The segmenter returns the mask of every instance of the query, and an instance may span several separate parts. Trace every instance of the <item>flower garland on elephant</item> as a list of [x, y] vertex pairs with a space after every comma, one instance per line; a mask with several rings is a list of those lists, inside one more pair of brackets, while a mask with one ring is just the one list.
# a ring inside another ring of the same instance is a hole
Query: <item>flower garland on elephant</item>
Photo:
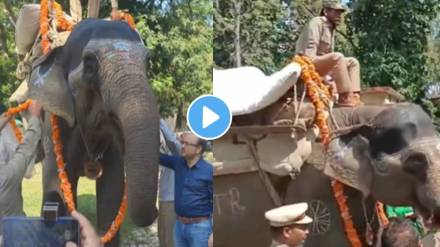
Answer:
[[[52, 113], [51, 117], [52, 135], [56, 160], [58, 171], [58, 176], [60, 180], [60, 188], [64, 196], [64, 199], [67, 205], [68, 210], [70, 213], [75, 210], [75, 204], [73, 196], [72, 190], [65, 167], [63, 152], [62, 147], [61, 136], [59, 128], [58, 119], [56, 115]], [[118, 212], [115, 218], [107, 232], [101, 238], [101, 242], [106, 243], [113, 239], [116, 234], [120, 228], [124, 220], [127, 208], [128, 200], [126, 182], [124, 185], [124, 192]], [[31, 100], [27, 100], [25, 103], [21, 104], [17, 107], [9, 108], [6, 114], [7, 117], [12, 117], [19, 113], [28, 109], [31, 103]], [[16, 136], [21, 144], [23, 140], [23, 136], [20, 130], [16, 125], [13, 119], [10, 122], [14, 130]]]
[[[320, 136], [324, 145], [327, 147], [330, 137], [330, 133], [327, 121], [328, 115], [326, 115], [326, 105], [329, 106], [332, 93], [328, 87], [323, 82], [320, 75], [316, 71], [310, 57], [298, 55], [294, 57], [293, 62], [298, 63], [301, 67], [301, 73], [300, 77], [302, 81], [306, 86], [306, 92], [313, 104], [316, 112], [315, 119], [315, 123], [320, 130]], [[352, 221], [345, 195], [344, 194], [344, 185], [337, 180], [333, 180], [331, 184], [333, 191], [334, 197], [337, 203], [343, 222], [345, 231], [348, 239], [352, 247], [362, 247], [361, 241]]]
[[[50, 51], [51, 42], [49, 37], [49, 33], [51, 21], [51, 16], [54, 16], [55, 23], [51, 23], [56, 27], [56, 31], [62, 32], [65, 31], [71, 31], [75, 25], [75, 23], [66, 18], [61, 5], [54, 0], [41, 0], [40, 5], [40, 23], [41, 43], [43, 51], [43, 54], [48, 54]], [[124, 21], [134, 30], [136, 29], [136, 25], [133, 17], [127, 12], [119, 11], [119, 16], [120, 20]]]

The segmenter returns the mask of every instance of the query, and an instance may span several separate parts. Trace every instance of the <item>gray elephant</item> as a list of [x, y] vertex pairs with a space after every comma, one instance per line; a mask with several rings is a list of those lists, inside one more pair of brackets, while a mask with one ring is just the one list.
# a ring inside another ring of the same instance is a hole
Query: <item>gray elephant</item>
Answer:
[[[382, 111], [367, 125], [357, 128], [341, 136], [338, 141], [347, 144], [356, 140], [357, 144], [350, 151], [357, 160], [351, 162], [353, 174], [339, 174], [339, 177], [350, 176], [357, 177], [358, 189], [345, 186], [344, 193], [352, 220], [358, 236], [364, 247], [376, 240], [375, 236], [379, 229], [378, 219], [375, 213], [375, 200], [391, 205], [412, 205], [423, 218], [425, 226], [437, 229], [440, 225], [440, 139], [430, 118], [418, 105], [403, 103], [389, 107]], [[216, 246], [253, 246], [262, 247], [270, 245], [271, 239], [268, 222], [264, 218], [264, 211], [275, 207], [263, 182], [257, 172], [239, 173], [215, 176], [214, 232]], [[309, 160], [302, 168], [300, 174], [293, 180], [288, 176], [284, 177], [272, 175], [270, 179], [284, 204], [306, 201], [310, 204], [308, 215], [313, 216], [314, 222], [309, 229], [311, 233], [304, 246], [351, 246], [347, 238], [340, 210], [331, 187], [331, 178], [325, 175], [320, 167]], [[342, 167], [348, 163], [341, 162]], [[234, 143], [240, 146], [240, 141]]]
[[[159, 114], [155, 97], [147, 81], [146, 68], [147, 51], [138, 34], [125, 23], [91, 19], [87, 19], [77, 24], [63, 47], [57, 48], [34, 66], [29, 82], [29, 97], [41, 102], [46, 112], [44, 119], [43, 144], [45, 153], [43, 172], [44, 201], [52, 201], [60, 198], [59, 182], [51, 134], [50, 113], [55, 113], [59, 118], [64, 158], [69, 179], [76, 199], [77, 182], [81, 175], [91, 173], [98, 177], [96, 185], [98, 230], [101, 235], [108, 230], [116, 216], [120, 205], [126, 179], [128, 194], [128, 214], [137, 226], [149, 226], [157, 217], [156, 202], [157, 181], [159, 152]], [[119, 235], [107, 245], [119, 245]]]

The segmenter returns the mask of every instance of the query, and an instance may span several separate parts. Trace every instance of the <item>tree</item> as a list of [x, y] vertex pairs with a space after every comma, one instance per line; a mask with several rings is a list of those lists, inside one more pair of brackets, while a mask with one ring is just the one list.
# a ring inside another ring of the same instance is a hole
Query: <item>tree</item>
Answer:
[[170, 1], [166, 12], [162, 11], [164, 9], [156, 9], [154, 14], [142, 15], [137, 26], [140, 33], [150, 51], [150, 64], [149, 75], [151, 79], [150, 83], [159, 99], [160, 103], [160, 109], [163, 116], [170, 115], [177, 111], [177, 128], [183, 127], [183, 121], [185, 109], [188, 104], [199, 95], [210, 93], [212, 86], [212, 22], [211, 16], [212, 10], [212, 4], [207, 0], [183, 0], [181, 1]]
[[426, 53], [431, 22], [437, 14], [440, 2], [439, 0], [425, 1], [385, 0], [359, 0], [353, 2], [353, 11], [351, 17], [351, 23], [352, 33], [357, 36], [358, 42], [356, 53], [362, 66], [362, 80], [368, 85], [387, 85], [398, 89], [411, 100], [420, 101], [423, 87], [429, 79], [429, 70]]
[[248, 65], [253, 65], [260, 68], [267, 73], [278, 70], [294, 52], [294, 41], [296, 37], [293, 22], [289, 5], [285, 2], [277, 0], [214, 0], [214, 59], [217, 66], [227, 68]]

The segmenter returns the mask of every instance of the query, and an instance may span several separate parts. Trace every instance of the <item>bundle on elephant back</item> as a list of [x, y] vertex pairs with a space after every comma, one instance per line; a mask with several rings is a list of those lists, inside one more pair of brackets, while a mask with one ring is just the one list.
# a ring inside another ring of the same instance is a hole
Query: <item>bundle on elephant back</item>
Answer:
[[[401, 102], [403, 97], [390, 88], [374, 88], [365, 90], [362, 94], [364, 106], [352, 108], [334, 108], [328, 119], [331, 137], [326, 150], [319, 141], [317, 129], [313, 127], [314, 110], [306, 98], [301, 104], [301, 88], [296, 84], [301, 72], [300, 66], [292, 63], [273, 75], [266, 76], [256, 68], [250, 67], [214, 71], [214, 94], [224, 99], [233, 112], [233, 125], [225, 136], [213, 143], [213, 150], [215, 159], [214, 226], [216, 246], [269, 246], [271, 242], [269, 224], [264, 218], [264, 212], [278, 205], [306, 201], [311, 206], [307, 215], [313, 216], [310, 235], [304, 246], [371, 246], [375, 244], [381, 227], [381, 218], [376, 209], [377, 201], [392, 205], [413, 205], [425, 221], [426, 226], [436, 228], [440, 226], [440, 196], [439, 181], [440, 140], [429, 116], [418, 105]], [[240, 97], [228, 94], [227, 92], [240, 92]], [[229, 85], [234, 85], [234, 90], [228, 90]]]
[[[159, 114], [155, 97], [147, 80], [146, 69], [147, 50], [137, 32], [125, 22], [87, 19], [76, 24], [62, 46], [52, 47], [45, 55], [33, 60], [30, 72], [27, 78], [29, 98], [40, 101], [45, 109], [43, 135], [42, 139], [45, 155], [43, 163], [43, 202], [58, 200], [65, 202], [70, 210], [77, 205], [77, 184], [80, 176], [88, 175], [96, 178], [97, 216], [98, 230], [107, 246], [119, 246], [119, 235], [112, 235], [118, 228], [124, 215], [124, 189], [126, 183], [128, 202], [128, 212], [133, 222], [139, 226], [147, 226], [153, 223], [157, 215], [156, 204], [157, 179], [159, 155]], [[69, 200], [71, 190], [73, 201]], [[62, 178], [61, 186], [58, 176]], [[66, 207], [63, 211], [67, 213]]]

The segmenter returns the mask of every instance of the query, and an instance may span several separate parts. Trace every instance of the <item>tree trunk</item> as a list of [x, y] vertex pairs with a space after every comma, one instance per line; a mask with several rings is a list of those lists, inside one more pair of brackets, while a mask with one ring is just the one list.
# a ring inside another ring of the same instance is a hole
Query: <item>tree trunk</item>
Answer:
[[5, 9], [6, 9], [9, 15], [11, 22], [13, 22], [14, 27], [17, 20], [17, 18], [15, 14], [9, 1], [10, 0], [3, 0], [4, 6], [5, 4]]
[[235, 53], [235, 62], [234, 60], [235, 67], [241, 67], [241, 52], [240, 35], [241, 15], [241, 4], [240, 0], [235, 0], [234, 2], [235, 16], [235, 35], [234, 39]]
[[91, 18], [97, 18], [99, 17], [100, 1], [101, 0], [88, 0], [88, 17]]
[[80, 21], [81, 21], [82, 17], [82, 8], [81, 1], [79, 0], [70, 0], [69, 5], [70, 3], [70, 14], [72, 18], [76, 23]]
[[175, 128], [180, 130], [181, 128], [182, 130], [183, 116], [183, 104], [179, 104], [177, 111], [176, 121]]

